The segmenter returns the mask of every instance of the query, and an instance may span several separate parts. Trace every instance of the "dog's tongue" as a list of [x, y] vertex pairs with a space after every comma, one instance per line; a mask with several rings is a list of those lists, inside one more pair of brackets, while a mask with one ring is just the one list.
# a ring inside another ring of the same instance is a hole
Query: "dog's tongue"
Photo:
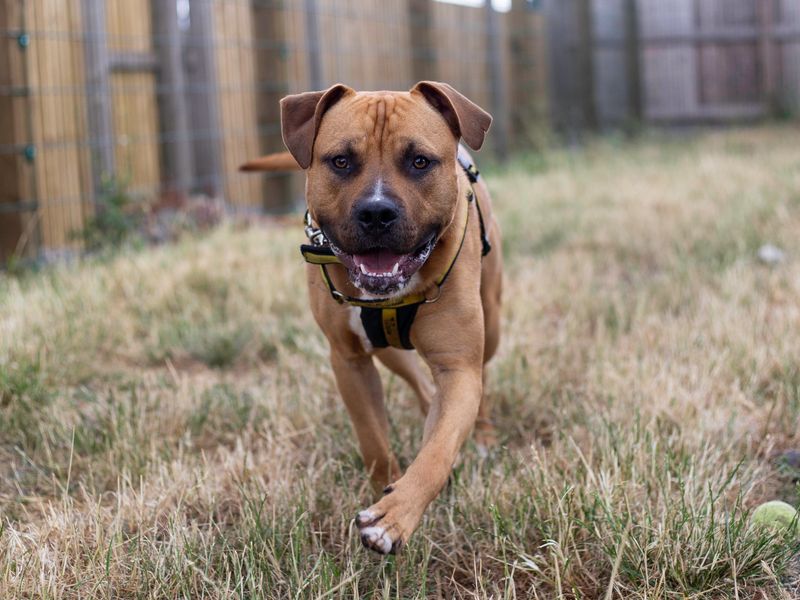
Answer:
[[364, 269], [370, 273], [383, 273], [392, 272], [395, 265], [399, 263], [404, 255], [395, 254], [385, 249], [380, 249], [367, 253], [353, 256], [357, 269], [363, 265]]

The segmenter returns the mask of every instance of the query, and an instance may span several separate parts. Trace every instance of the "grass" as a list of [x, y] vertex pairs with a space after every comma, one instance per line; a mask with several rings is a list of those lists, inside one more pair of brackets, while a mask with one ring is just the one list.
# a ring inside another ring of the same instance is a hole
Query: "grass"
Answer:
[[[22, 598], [708, 598], [796, 598], [798, 541], [748, 527], [749, 511], [765, 499], [780, 498], [798, 505], [797, 474], [775, 459], [784, 450], [796, 447], [800, 414], [800, 148], [797, 127], [783, 126], [686, 137], [647, 137], [634, 143], [600, 140], [579, 151], [557, 151], [487, 174], [504, 230], [507, 265], [504, 341], [489, 373], [503, 445], [485, 459], [468, 443], [450, 481], [401, 555], [383, 559], [363, 551], [350, 523], [356, 511], [370, 503], [370, 492], [347, 418], [334, 389], [326, 345], [308, 313], [300, 255], [301, 227], [222, 228], [203, 238], [0, 280], [0, 598]], [[407, 465], [420, 443], [422, 424], [413, 399], [400, 381], [384, 372], [395, 450]], [[787, 262], [770, 268], [757, 262], [757, 248], [773, 242], [787, 252]]]

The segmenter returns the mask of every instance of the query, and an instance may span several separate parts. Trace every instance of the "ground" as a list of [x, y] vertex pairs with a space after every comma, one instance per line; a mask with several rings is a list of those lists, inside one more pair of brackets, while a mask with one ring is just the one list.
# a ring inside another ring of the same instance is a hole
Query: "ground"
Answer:
[[[399, 556], [382, 558], [363, 550], [351, 523], [357, 511], [370, 503], [370, 490], [347, 418], [335, 391], [325, 343], [306, 309], [299, 225], [227, 226], [200, 238], [0, 279], [0, 598], [628, 598], [794, 598], [796, 540], [747, 526], [750, 509], [773, 497], [797, 503], [794, 472], [775, 459], [781, 452], [799, 446], [800, 385], [800, 128], [787, 125], [697, 135], [647, 135], [633, 143], [614, 138], [528, 157], [504, 169], [485, 169], [503, 227], [507, 266], [502, 348], [491, 366], [488, 392], [496, 400], [501, 447], [483, 459], [471, 441], [462, 452], [449, 486], [429, 509], [419, 530]], [[421, 442], [422, 421], [405, 384], [384, 373], [394, 448], [407, 465]], [[758, 249], [768, 242], [784, 250], [787, 259], [770, 267], [757, 260]]]

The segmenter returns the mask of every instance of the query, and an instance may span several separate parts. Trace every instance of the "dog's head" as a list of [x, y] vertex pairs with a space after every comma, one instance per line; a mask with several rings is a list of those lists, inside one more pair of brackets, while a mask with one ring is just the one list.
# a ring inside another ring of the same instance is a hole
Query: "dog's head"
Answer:
[[343, 85], [336, 85], [325, 91], [288, 96], [281, 101], [282, 132], [285, 144], [299, 165], [307, 171], [306, 197], [311, 215], [321, 228], [339, 259], [347, 268], [352, 282], [362, 290], [379, 296], [400, 292], [429, 257], [438, 239], [453, 220], [458, 194], [456, 167], [458, 142], [461, 137], [472, 149], [480, 149], [491, 121], [491, 116], [447, 84], [422, 81], [409, 92], [357, 92]]

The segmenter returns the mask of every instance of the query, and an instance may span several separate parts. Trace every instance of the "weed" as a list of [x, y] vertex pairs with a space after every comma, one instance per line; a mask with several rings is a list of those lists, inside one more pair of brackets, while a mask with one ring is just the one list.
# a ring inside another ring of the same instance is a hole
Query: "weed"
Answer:
[[21, 446], [28, 448], [36, 444], [38, 439], [38, 424], [51, 401], [52, 394], [45, 384], [39, 363], [22, 361], [9, 364], [0, 363], [0, 443]]
[[143, 214], [140, 205], [128, 194], [126, 182], [117, 178], [110, 178], [105, 181], [95, 201], [95, 213], [87, 219], [82, 229], [73, 233], [73, 237], [81, 240], [84, 244], [85, 249], [90, 252], [98, 252], [104, 250], [116, 250], [135, 239], [138, 234], [143, 221]]

